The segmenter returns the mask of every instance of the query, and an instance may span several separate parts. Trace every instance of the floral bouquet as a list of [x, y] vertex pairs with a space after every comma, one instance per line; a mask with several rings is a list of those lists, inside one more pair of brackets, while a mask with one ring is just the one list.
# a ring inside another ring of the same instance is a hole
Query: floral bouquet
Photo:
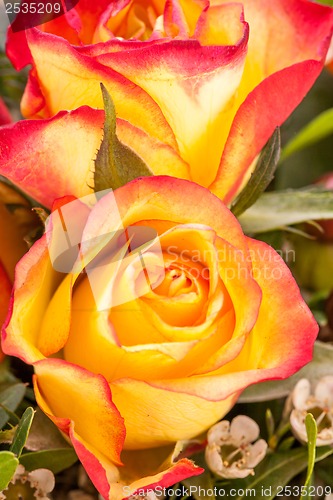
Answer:
[[293, 0], [100, 0], [96, 2], [85, 0], [3, 2], [3, 30], [0, 85], [0, 322], [2, 326], [0, 376], [0, 498], [6, 499], [111, 500], [131, 499], [200, 500], [214, 499], [333, 498], [333, 180], [331, 136], [333, 131], [332, 56], [333, 9], [329, 1]]

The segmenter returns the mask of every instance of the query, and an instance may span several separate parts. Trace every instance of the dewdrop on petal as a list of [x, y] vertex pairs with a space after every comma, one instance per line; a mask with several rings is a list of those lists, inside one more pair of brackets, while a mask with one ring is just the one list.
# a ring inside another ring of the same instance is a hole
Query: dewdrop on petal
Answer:
[[206, 463], [212, 472], [221, 477], [229, 479], [236, 478], [244, 478], [250, 475], [254, 475], [254, 467], [266, 456], [267, 444], [263, 439], [256, 441], [259, 437], [260, 431], [258, 424], [251, 418], [241, 415], [234, 418], [231, 422], [224, 420], [216, 424], [208, 431], [207, 438], [208, 443], [206, 447], [205, 454]]
[[311, 413], [314, 417], [317, 423], [318, 431], [316, 445], [319, 446], [329, 445], [333, 443], [333, 376], [325, 376], [319, 380], [312, 395], [311, 390], [311, 385], [308, 379], [301, 379], [296, 385], [292, 393], [292, 400], [294, 408], [291, 413], [290, 418], [290, 423], [295, 437], [303, 443], [307, 443], [307, 436], [305, 424], [305, 418], [307, 413]]
[[0, 500], [16, 500], [20, 499], [29, 500], [49, 500], [48, 494], [54, 489], [55, 483], [55, 479], [53, 473], [47, 469], [37, 469], [31, 472], [26, 471], [21, 463], [17, 468], [13, 477], [6, 489], [0, 492]]

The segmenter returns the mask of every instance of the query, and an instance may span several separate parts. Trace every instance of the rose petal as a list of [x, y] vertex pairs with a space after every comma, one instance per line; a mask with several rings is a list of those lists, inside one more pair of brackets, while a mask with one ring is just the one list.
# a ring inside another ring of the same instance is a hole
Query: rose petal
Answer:
[[36, 29], [30, 29], [27, 34], [29, 45], [35, 65], [37, 81], [32, 87], [26, 89], [21, 105], [23, 114], [27, 117], [32, 117], [30, 107], [30, 95], [36, 85], [41, 89], [46, 100], [43, 116], [40, 112], [38, 116], [49, 117], [64, 109], [74, 109], [87, 104], [94, 108], [104, 109], [100, 81], [104, 84], [116, 104], [117, 116], [130, 121], [133, 125], [143, 129], [153, 137], [177, 149], [173, 134], [156, 103], [139, 87], [128, 82], [128, 80], [115, 71], [100, 64], [94, 59], [81, 54], [61, 38], [42, 33]]
[[58, 418], [67, 419], [73, 422], [77, 434], [87, 441], [109, 460], [115, 464], [121, 464], [120, 454], [125, 436], [125, 430], [122, 417], [114, 404], [109, 387], [104, 377], [100, 375], [95, 375], [82, 368], [58, 359], [46, 359], [35, 363], [35, 387], [37, 402], [42, 409]]
[[86, 106], [72, 112], [61, 112], [52, 119], [40, 121], [21, 121], [13, 125], [2, 128], [0, 132], [0, 173], [8, 177], [24, 191], [47, 207], [51, 206], [55, 198], [70, 194], [80, 197], [92, 192], [94, 164], [94, 159], [101, 142], [104, 114]]
[[[155, 384], [131, 379], [122, 379], [110, 383], [114, 402], [124, 418], [127, 432], [124, 449], [140, 449], [152, 446], [162, 446], [176, 441], [180, 439], [189, 439], [201, 433], [227, 413], [235, 401], [235, 395], [222, 401], [212, 402], [204, 397], [197, 397], [168, 389], [154, 387]], [[169, 383], [171, 387], [173, 382], [177, 385], [176, 380]], [[173, 412], [171, 420], [169, 412]]]
[[306, 94], [321, 71], [332, 31], [333, 14], [331, 9], [313, 2], [296, 0], [278, 0], [274, 2], [243, 0], [245, 18], [249, 23], [251, 31], [245, 68], [234, 106], [238, 109], [224, 150], [218, 174], [210, 189], [228, 203], [233, 199], [249, 176], [252, 163], [277, 126], [281, 125]]

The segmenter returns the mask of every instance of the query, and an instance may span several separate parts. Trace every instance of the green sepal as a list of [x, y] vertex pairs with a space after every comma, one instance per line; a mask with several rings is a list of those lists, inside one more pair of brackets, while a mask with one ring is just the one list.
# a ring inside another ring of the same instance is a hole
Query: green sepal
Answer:
[[103, 139], [95, 160], [94, 187], [95, 192], [102, 191], [108, 189], [116, 189], [139, 177], [144, 177], [153, 175], [151, 171], [142, 159], [131, 149], [127, 146], [121, 143], [116, 134], [116, 113], [114, 104], [110, 95], [101, 82], [105, 113], [104, 134]]

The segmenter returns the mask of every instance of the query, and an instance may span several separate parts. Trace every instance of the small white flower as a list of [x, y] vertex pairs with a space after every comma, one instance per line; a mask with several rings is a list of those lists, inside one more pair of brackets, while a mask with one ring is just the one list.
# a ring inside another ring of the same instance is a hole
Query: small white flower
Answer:
[[7, 488], [2, 492], [0, 492], [0, 500], [36, 499], [41, 500], [49, 500], [48, 494], [52, 491], [55, 485], [55, 479], [53, 473], [47, 469], [37, 469], [31, 472], [26, 471], [22, 464], [18, 465], [14, 475]]
[[291, 413], [290, 417], [290, 421], [293, 432], [297, 439], [304, 443], [308, 442], [305, 424], [305, 418], [307, 413], [311, 413], [314, 417], [317, 423], [318, 430], [316, 446], [321, 446], [333, 444], [333, 376], [324, 376], [317, 384], [312, 395], [311, 390], [311, 385], [308, 379], [301, 379], [296, 385], [292, 394], [292, 400], [294, 408]]
[[239, 415], [233, 419], [231, 423], [225, 420], [216, 424], [208, 431], [207, 438], [208, 443], [205, 452], [205, 457], [208, 467], [217, 475], [224, 478], [243, 478], [249, 475], [254, 475], [254, 467], [264, 458], [267, 448], [267, 444], [262, 438], [252, 445], [252, 443], [258, 439], [260, 431], [258, 424], [250, 418], [243, 415]]

